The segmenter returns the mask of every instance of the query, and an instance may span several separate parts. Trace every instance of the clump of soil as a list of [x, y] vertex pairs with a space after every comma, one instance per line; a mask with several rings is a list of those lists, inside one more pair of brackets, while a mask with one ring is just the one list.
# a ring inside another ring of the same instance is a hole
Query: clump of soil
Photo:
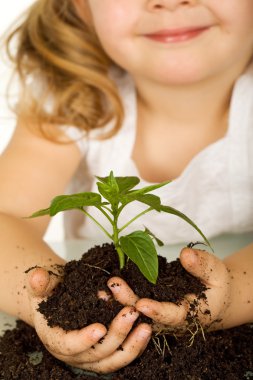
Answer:
[[[156, 286], [149, 283], [140, 273], [138, 268], [129, 260], [125, 269], [119, 272], [117, 254], [113, 246], [107, 244], [102, 247], [95, 247], [90, 250], [78, 261], [72, 261], [66, 264], [62, 280], [51, 296], [45, 301], [40, 304], [39, 309], [45, 316], [50, 326], [62, 326], [65, 330], [78, 329], [90, 323], [100, 322], [108, 326], [113, 318], [123, 306], [111, 299], [107, 302], [97, 298], [97, 290], [104, 290], [109, 291], [106, 285], [108, 279], [113, 276], [118, 275], [125, 279], [139, 297], [147, 297], [162, 301], [170, 301], [180, 304], [186, 293], [195, 293], [198, 300], [192, 304], [188, 317], [190, 330], [182, 336], [168, 333], [160, 335], [154, 335], [142, 356], [126, 367], [109, 376], [110, 380], [132, 380], [142, 377], [146, 380], [180, 380], [184, 379], [197, 380], [246, 380], [253, 379], [253, 325], [242, 326], [232, 329], [202, 334], [201, 328], [197, 331], [198, 324], [197, 313], [199, 299], [205, 299], [205, 286], [197, 279], [184, 270], [179, 260], [168, 263], [165, 258], [159, 256], [159, 278]], [[0, 341], [0, 380], [18, 379], [23, 380], [47, 380], [94, 379], [94, 375], [80, 370], [71, 368], [53, 357], [44, 347], [37, 336], [35, 330], [19, 320], [16, 329], [7, 331]], [[208, 314], [208, 304], [201, 312]], [[101, 379], [108, 377], [96, 376]]]
[[[83, 255], [81, 259], [77, 261], [73, 260], [66, 264], [64, 268], [64, 275], [63, 280], [48, 299], [39, 305], [39, 310], [46, 318], [50, 327], [59, 326], [67, 330], [79, 329], [91, 323], [98, 322], [108, 326], [112, 319], [123, 306], [112, 299], [108, 302], [97, 298], [97, 290], [104, 290], [109, 293], [111, 293], [107, 286], [108, 279], [113, 276], [119, 276], [124, 278], [137, 295], [141, 298], [150, 298], [160, 301], [168, 301], [180, 304], [186, 293], [194, 293], [198, 299], [206, 299], [205, 292], [206, 288], [199, 280], [187, 272], [181, 265], [179, 260], [168, 262], [165, 257], [159, 256], [159, 274], [157, 283], [155, 285], [146, 280], [137, 267], [130, 259], [123, 270], [119, 271], [118, 266], [118, 256], [113, 244], [104, 244], [102, 247], [96, 246]], [[195, 306], [193, 303], [190, 317], [194, 315]], [[208, 308], [202, 312], [208, 312]]]

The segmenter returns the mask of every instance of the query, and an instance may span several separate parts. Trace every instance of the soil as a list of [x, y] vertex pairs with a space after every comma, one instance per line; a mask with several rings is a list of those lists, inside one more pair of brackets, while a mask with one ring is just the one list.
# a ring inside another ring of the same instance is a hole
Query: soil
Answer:
[[[122, 306], [112, 299], [107, 302], [97, 298], [97, 290], [104, 290], [109, 291], [106, 285], [108, 279], [115, 275], [119, 275], [125, 279], [139, 297], [147, 297], [162, 301], [171, 301], [179, 304], [186, 293], [196, 293], [197, 300], [205, 299], [205, 286], [197, 279], [184, 270], [179, 260], [168, 263], [165, 258], [159, 256], [159, 277], [156, 285], [149, 283], [139, 272], [135, 265], [130, 260], [123, 271], [119, 272], [117, 255], [112, 245], [106, 244], [101, 247], [95, 247], [90, 250], [78, 261], [72, 261], [66, 264], [60, 283], [51, 296], [45, 301], [40, 304], [39, 309], [45, 316], [50, 326], [61, 326], [66, 330], [77, 329], [94, 322], [100, 322], [108, 326], [110, 322]], [[108, 377], [113, 380], [127, 380], [140, 378], [162, 380], [168, 379], [177, 380], [187, 379], [194, 380], [248, 380], [253, 379], [253, 325], [245, 325], [232, 329], [213, 332], [204, 332], [198, 326], [197, 310], [198, 300], [191, 307], [188, 318], [190, 328], [184, 335], [168, 333], [160, 335], [154, 335], [142, 356], [126, 367]], [[21, 321], [18, 321], [16, 329], [6, 331], [4, 335], [0, 340], [0, 380], [18, 379], [23, 380], [59, 380], [80, 379], [109, 378], [104, 376], [98, 376], [70, 367], [54, 358], [44, 347], [37, 336], [35, 330]], [[58, 275], [58, 268], [52, 268], [52, 275]], [[201, 312], [209, 314], [208, 305]], [[196, 333], [193, 340], [193, 334], [190, 330]]]
[[[167, 262], [166, 258], [159, 256], [159, 274], [157, 283], [154, 285], [144, 278], [135, 264], [129, 260], [123, 270], [118, 270], [118, 255], [112, 244], [104, 244], [102, 247], [96, 246], [83, 255], [81, 259], [70, 261], [64, 268], [64, 275], [63, 280], [48, 299], [40, 304], [39, 310], [46, 318], [50, 327], [59, 326], [66, 330], [79, 329], [91, 323], [98, 322], [108, 326], [115, 315], [122, 309], [122, 305], [112, 299], [108, 302], [97, 298], [97, 290], [104, 290], [108, 293], [111, 293], [107, 286], [108, 279], [113, 276], [119, 276], [124, 278], [137, 295], [141, 298], [151, 298], [160, 301], [169, 301], [180, 304], [186, 293], [194, 293], [198, 299], [205, 299], [205, 293], [206, 287], [197, 279], [188, 273], [181, 265], [179, 259], [171, 262]], [[190, 318], [194, 316], [194, 310], [196, 305], [192, 305]], [[208, 314], [208, 306], [203, 312]]]

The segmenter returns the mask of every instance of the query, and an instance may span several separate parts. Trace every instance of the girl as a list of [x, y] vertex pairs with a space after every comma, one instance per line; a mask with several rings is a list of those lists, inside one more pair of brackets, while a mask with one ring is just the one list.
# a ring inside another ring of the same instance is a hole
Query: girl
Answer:
[[[106, 176], [111, 169], [118, 176], [139, 174], [143, 183], [173, 179], [172, 184], [158, 193], [164, 202], [178, 208], [193, 219], [209, 237], [226, 232], [253, 231], [253, 178], [250, 166], [253, 162], [253, 73], [251, 63], [253, 48], [253, 0], [94, 0], [37, 0], [29, 10], [25, 19], [13, 34], [17, 39], [17, 51], [12, 57], [20, 78], [21, 94], [17, 108], [18, 122], [13, 138], [0, 160], [1, 274], [0, 278], [1, 308], [31, 324], [51, 353], [69, 364], [99, 372], [111, 372], [127, 364], [143, 351], [151, 335], [151, 328], [147, 323], [131, 329], [140, 312], [147, 315], [155, 322], [173, 326], [183, 325], [187, 311], [187, 299], [181, 306], [138, 298], [122, 280], [117, 279], [119, 286], [111, 289], [114, 295], [124, 306], [107, 331], [104, 326], [96, 323], [81, 330], [66, 334], [59, 328], [50, 329], [37, 311], [37, 304], [50, 293], [56, 284], [45, 269], [53, 263], [63, 264], [63, 260], [56, 256], [42, 240], [49, 221], [47, 217], [34, 220], [24, 220], [20, 218], [48, 205], [53, 196], [63, 192], [93, 190], [93, 175]], [[184, 268], [207, 284], [207, 298], [212, 317], [202, 316], [202, 325], [212, 323], [213, 328], [227, 328], [253, 320], [253, 244], [221, 261], [216, 257], [203, 251], [187, 248], [181, 252], [180, 258]], [[192, 240], [192, 231], [178, 221], [160, 220], [160, 216], [140, 221], [167, 243]], [[90, 224], [73, 213], [66, 221], [66, 237], [94, 237], [97, 233]], [[46, 268], [33, 270], [27, 277], [24, 270], [36, 265]], [[103, 344], [95, 344], [103, 337]], [[116, 350], [121, 344], [125, 350]], [[109, 279], [109, 287], [115, 279]]]

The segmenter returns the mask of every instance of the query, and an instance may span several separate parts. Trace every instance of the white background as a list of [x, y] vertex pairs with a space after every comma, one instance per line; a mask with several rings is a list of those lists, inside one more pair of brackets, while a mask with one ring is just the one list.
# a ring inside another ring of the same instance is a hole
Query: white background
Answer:
[[[13, 131], [15, 127], [16, 119], [15, 115], [9, 110], [7, 104], [5, 96], [6, 87], [11, 71], [6, 64], [6, 60], [4, 60], [3, 50], [1, 50], [0, 55], [1, 59], [0, 60], [0, 154], [2, 153], [12, 135]], [[35, 1], [31, 0], [0, 0], [0, 34], [1, 38], [5, 31], [14, 20], [28, 7]], [[62, 226], [62, 220], [61, 216], [56, 216], [51, 223], [50, 227], [45, 237], [45, 240], [50, 241], [57, 241], [62, 240], [63, 236]], [[15, 88], [13, 88], [13, 92], [15, 92]]]
[[[10, 74], [10, 70], [4, 61], [3, 56], [3, 52], [1, 49], [0, 72], [0, 153], [1, 153], [8, 141], [10, 137], [14, 127], [15, 123], [15, 117], [9, 110], [6, 103], [5, 96], [4, 97], [6, 87]], [[9, 0], [5, 1], [1, 0], [0, 3], [0, 34], [2, 38], [4, 32], [8, 27], [28, 6], [32, 4], [33, 0]]]

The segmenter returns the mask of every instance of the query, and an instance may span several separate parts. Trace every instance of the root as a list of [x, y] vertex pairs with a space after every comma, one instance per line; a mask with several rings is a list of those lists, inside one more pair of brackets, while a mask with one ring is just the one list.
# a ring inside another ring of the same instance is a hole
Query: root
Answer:
[[189, 340], [188, 348], [189, 346], [190, 348], [193, 344], [196, 336], [200, 331], [202, 335], [204, 341], [206, 341], [204, 330], [202, 326], [198, 320], [196, 319], [194, 319], [193, 328], [195, 329], [193, 329], [190, 327], [187, 328], [187, 331], [190, 332], [191, 336]]
[[[159, 335], [160, 334], [156, 334], [153, 338], [152, 336], [152, 340], [156, 350], [160, 356], [161, 355], [164, 358], [166, 351], [167, 350], [171, 356], [172, 354], [172, 352], [170, 348], [165, 334]], [[161, 341], [162, 339], [162, 343]]]
[[198, 241], [194, 242], [190, 242], [187, 246], [188, 248], [192, 248], [197, 245], [201, 245], [208, 246], [206, 243]]
[[100, 270], [108, 274], [109, 276], [111, 273], [104, 269], [100, 267], [92, 265], [86, 263], [84, 264], [83, 265], [93, 268]]

